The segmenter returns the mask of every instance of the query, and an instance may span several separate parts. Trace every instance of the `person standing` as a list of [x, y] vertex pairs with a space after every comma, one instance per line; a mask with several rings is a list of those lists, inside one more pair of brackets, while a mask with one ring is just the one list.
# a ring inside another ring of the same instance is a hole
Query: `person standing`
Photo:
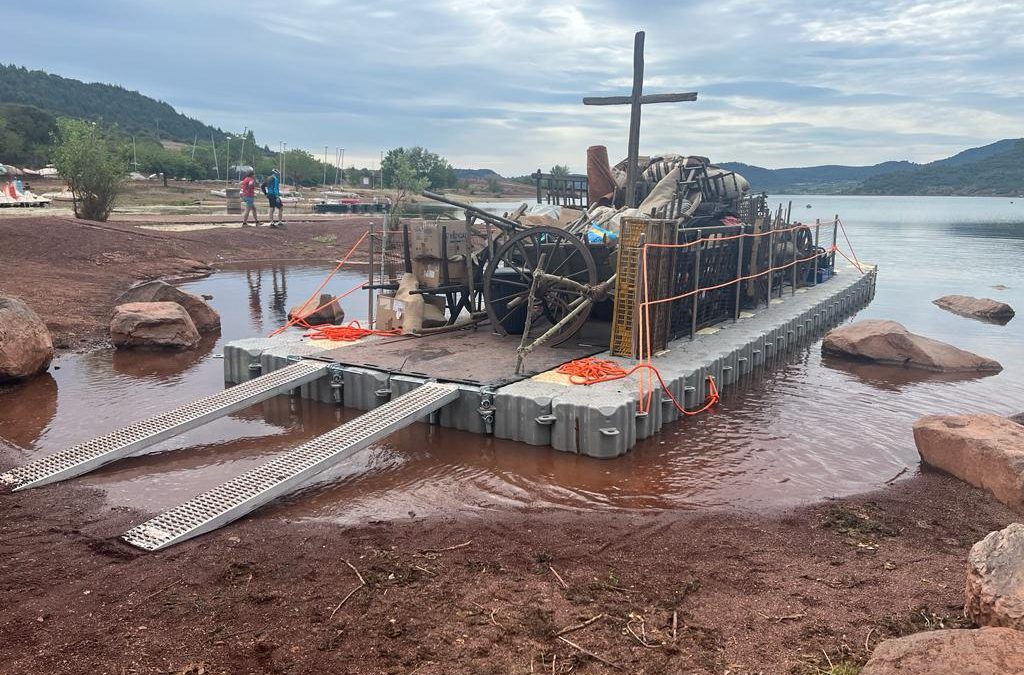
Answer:
[[256, 228], [260, 225], [258, 218], [258, 213], [255, 206], [255, 187], [254, 170], [248, 170], [240, 185], [241, 198], [245, 206], [242, 227], [249, 227], [248, 220], [250, 213], [252, 213]]
[[[284, 228], [283, 215], [283, 207], [280, 195], [280, 186], [279, 171], [275, 168], [269, 176], [265, 179], [261, 185], [262, 192], [267, 196], [270, 208], [270, 227], [275, 228]], [[274, 212], [276, 208], [278, 215], [277, 220], [274, 220]]]

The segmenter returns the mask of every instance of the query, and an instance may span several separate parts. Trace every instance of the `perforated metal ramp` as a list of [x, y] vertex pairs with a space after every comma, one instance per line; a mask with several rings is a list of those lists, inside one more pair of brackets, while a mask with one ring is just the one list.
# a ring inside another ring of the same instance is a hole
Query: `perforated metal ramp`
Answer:
[[115, 460], [134, 454], [157, 443], [258, 402], [289, 391], [324, 375], [331, 364], [319, 361], [304, 360], [153, 417], [127, 426], [110, 433], [39, 459], [0, 475], [0, 485], [7, 485], [13, 490], [21, 490], [63, 480], [84, 474]]
[[122, 539], [131, 545], [150, 551], [156, 551], [228, 524], [278, 497], [291, 491], [317, 474], [375, 442], [454, 401], [458, 396], [458, 386], [450, 384], [427, 383], [310, 441], [139, 525], [122, 535]]

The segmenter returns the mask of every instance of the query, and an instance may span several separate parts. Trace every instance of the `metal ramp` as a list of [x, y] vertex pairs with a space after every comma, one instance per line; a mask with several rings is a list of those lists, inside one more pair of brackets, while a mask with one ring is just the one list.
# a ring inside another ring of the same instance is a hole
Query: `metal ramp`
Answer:
[[332, 364], [320, 361], [304, 360], [145, 420], [131, 424], [118, 430], [47, 456], [0, 474], [0, 486], [6, 485], [13, 491], [35, 487], [81, 475], [113, 461], [136, 453], [162, 441], [259, 402], [289, 391], [323, 376]]
[[427, 383], [320, 436], [129, 530], [121, 538], [131, 545], [150, 551], [156, 551], [228, 524], [280, 496], [284, 495], [324, 470], [377, 441], [454, 401], [458, 396], [458, 386], [451, 384]]

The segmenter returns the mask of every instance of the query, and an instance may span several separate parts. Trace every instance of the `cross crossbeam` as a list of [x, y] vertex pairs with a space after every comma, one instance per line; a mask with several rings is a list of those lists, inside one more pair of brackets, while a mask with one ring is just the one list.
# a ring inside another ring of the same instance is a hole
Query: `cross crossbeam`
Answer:
[[626, 207], [636, 207], [636, 186], [639, 176], [639, 168], [638, 164], [641, 105], [657, 103], [691, 102], [697, 100], [697, 92], [643, 95], [644, 62], [644, 47], [645, 33], [641, 30], [634, 35], [634, 60], [632, 92], [629, 96], [583, 97], [583, 105], [631, 105], [627, 160]]

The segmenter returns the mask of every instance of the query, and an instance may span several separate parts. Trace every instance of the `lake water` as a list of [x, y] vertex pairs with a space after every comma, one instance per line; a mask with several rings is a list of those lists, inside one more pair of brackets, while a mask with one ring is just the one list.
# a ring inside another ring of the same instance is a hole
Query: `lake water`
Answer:
[[[930, 300], [951, 293], [993, 297], [1024, 310], [1024, 200], [993, 198], [908, 198], [796, 196], [773, 199], [793, 202], [793, 218], [805, 222], [841, 215], [860, 259], [880, 266], [876, 299], [855, 318], [894, 318], [912, 330], [1001, 361], [1005, 370], [989, 377], [953, 379], [900, 369], [853, 365], [821, 358], [820, 342], [797, 352], [758, 381], [728, 389], [722, 402], [707, 414], [676, 423], [618, 460], [601, 461], [425, 425], [412, 426], [366, 451], [305, 490], [261, 512], [260, 517], [326, 518], [345, 523], [433, 514], [472, 514], [497, 509], [544, 506], [578, 509], [695, 508], [763, 508], [873, 489], [908, 467], [908, 476], [919, 466], [910, 424], [923, 414], [984, 411], [1006, 414], [1024, 411], [1024, 377], [1018, 359], [1024, 351], [1024, 317], [1001, 326], [966, 319], [936, 308]], [[330, 269], [319, 264], [228, 268], [208, 278], [183, 285], [190, 292], [211, 294], [223, 318], [224, 334], [193, 352], [169, 355], [102, 351], [59, 358], [51, 374], [0, 393], [0, 449], [11, 463], [32, 459], [222, 388], [222, 341], [265, 334], [283, 322], [288, 306], [303, 301]], [[170, 507], [332, 427], [357, 413], [281, 396], [162, 444], [144, 456], [121, 461], [77, 481], [105, 489], [111, 503], [153, 511]], [[366, 299], [357, 293], [344, 305], [349, 318], [365, 317]], [[329, 290], [340, 292], [359, 282], [359, 275], [345, 272]]]

